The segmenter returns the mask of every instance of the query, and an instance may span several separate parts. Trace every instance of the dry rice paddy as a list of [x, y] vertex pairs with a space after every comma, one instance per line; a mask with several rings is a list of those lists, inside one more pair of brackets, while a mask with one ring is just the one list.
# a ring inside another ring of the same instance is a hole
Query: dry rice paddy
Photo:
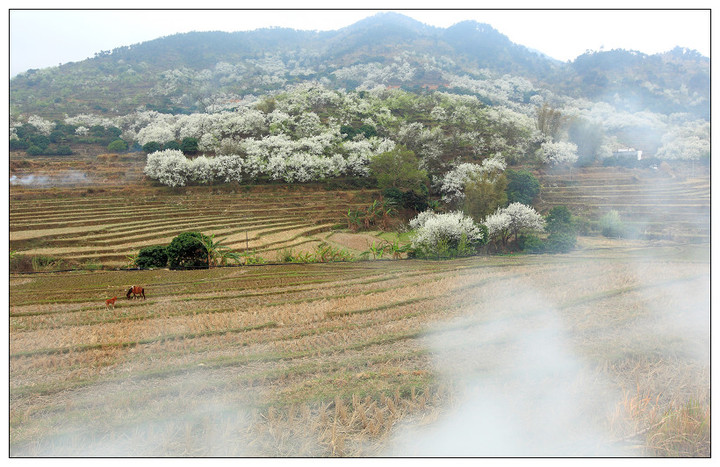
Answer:
[[75, 188], [41, 190], [14, 188], [10, 206], [10, 249], [20, 256], [55, 258], [69, 265], [95, 264], [105, 267], [125, 267], [129, 257], [148, 245], [167, 245], [179, 233], [192, 230], [215, 236], [226, 246], [238, 251], [252, 251], [270, 261], [275, 260], [280, 249], [293, 248], [300, 250], [309, 245], [317, 245], [332, 227], [344, 224], [347, 210], [368, 204], [375, 193], [362, 190], [352, 191], [322, 191], [300, 187], [273, 187], [269, 190], [258, 187], [216, 189], [205, 187], [186, 188], [176, 191], [161, 188], [144, 190], [112, 187], [87, 189]]
[[[637, 241], [603, 249], [582, 238], [582, 249], [567, 255], [484, 257], [438, 262], [408, 260], [251, 266], [192, 271], [104, 271], [10, 275], [10, 456], [455, 456], [602, 456], [709, 455], [709, 255], [708, 246], [652, 246]], [[144, 285], [148, 300], [126, 300], [123, 293], [131, 283]], [[105, 308], [104, 298], [120, 296], [115, 310]]]

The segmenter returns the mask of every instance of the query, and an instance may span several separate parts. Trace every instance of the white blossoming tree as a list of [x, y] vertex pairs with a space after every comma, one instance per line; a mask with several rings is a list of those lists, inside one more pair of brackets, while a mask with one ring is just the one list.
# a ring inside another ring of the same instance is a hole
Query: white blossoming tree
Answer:
[[576, 162], [578, 158], [577, 147], [574, 143], [566, 142], [543, 142], [540, 148], [540, 158], [543, 162], [553, 166], [556, 165], [572, 164]]
[[491, 239], [498, 240], [505, 246], [511, 235], [514, 234], [516, 242], [521, 231], [544, 231], [545, 220], [534, 208], [515, 201], [505, 208], [500, 208], [494, 213], [485, 218], [484, 223], [488, 230], [488, 234]]
[[213, 174], [213, 179], [216, 180], [227, 183], [232, 182], [241, 182], [243, 179], [243, 159], [236, 155], [220, 155], [209, 159]]
[[189, 161], [180, 150], [167, 150], [159, 151], [152, 153], [147, 156], [147, 162], [144, 171], [145, 175], [158, 181], [163, 184], [172, 187], [183, 186], [187, 183], [189, 171]]
[[33, 126], [42, 134], [46, 136], [50, 135], [50, 134], [55, 127], [55, 123], [36, 115], [31, 115], [28, 119], [28, 123]]
[[505, 170], [506, 164], [502, 155], [499, 153], [484, 160], [482, 164], [468, 163], [460, 164], [444, 175], [440, 183], [440, 193], [442, 193], [442, 200], [446, 203], [462, 200], [465, 196], [464, 190], [468, 183], [477, 179], [484, 178], [491, 183]]
[[487, 242], [487, 230], [481, 225], [476, 224], [472, 219], [461, 212], [438, 214], [431, 211], [425, 211], [410, 221], [410, 227], [415, 230], [412, 239], [412, 247], [415, 251], [417, 256], [429, 258], [442, 257], [468, 256], [475, 253], [477, 247]]
[[657, 153], [657, 157], [663, 159], [672, 159], [699, 160], [703, 157], [709, 156], [710, 150], [710, 122], [691, 122], [679, 127], [674, 128], [662, 136], [662, 145]]

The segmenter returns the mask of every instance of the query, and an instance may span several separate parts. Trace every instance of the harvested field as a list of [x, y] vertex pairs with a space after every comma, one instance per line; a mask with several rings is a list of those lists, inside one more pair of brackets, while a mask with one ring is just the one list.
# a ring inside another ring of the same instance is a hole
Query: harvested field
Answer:
[[239, 192], [219, 192], [209, 188], [200, 187], [178, 190], [157, 189], [146, 192], [107, 187], [99, 192], [88, 193], [87, 189], [74, 188], [61, 191], [21, 189], [13, 189], [10, 208], [10, 249], [20, 255], [57, 258], [71, 264], [95, 263], [107, 267], [123, 267], [128, 263], [127, 258], [145, 246], [167, 244], [177, 235], [185, 231], [200, 231], [224, 240], [223, 244], [237, 251], [252, 251], [270, 261], [275, 260], [279, 250], [321, 241], [319, 234], [327, 233], [335, 226], [344, 225], [347, 211], [369, 203], [375, 193], [368, 191], [321, 191], [305, 188], [246, 189]]
[[710, 239], [710, 178], [706, 170], [697, 169], [682, 176], [672, 177], [661, 171], [611, 168], [604, 167], [579, 169], [545, 173], [540, 176], [542, 187], [539, 208], [546, 209], [558, 205], [566, 205], [575, 213], [595, 220], [612, 209], [618, 211], [622, 219], [636, 237], [650, 240], [661, 239], [685, 242], [707, 243]]
[[[409, 260], [251, 266], [192, 271], [99, 271], [10, 275], [10, 456], [376, 456], [448, 455], [493, 456], [709, 456], [709, 246], [580, 239], [582, 248], [568, 255], [479, 257], [443, 262]], [[124, 292], [131, 283], [145, 286], [148, 300], [124, 300]], [[119, 295], [115, 310], [105, 308], [104, 299]], [[157, 206], [167, 210], [169, 199], [158, 199]], [[29, 216], [16, 207], [11, 216]]]

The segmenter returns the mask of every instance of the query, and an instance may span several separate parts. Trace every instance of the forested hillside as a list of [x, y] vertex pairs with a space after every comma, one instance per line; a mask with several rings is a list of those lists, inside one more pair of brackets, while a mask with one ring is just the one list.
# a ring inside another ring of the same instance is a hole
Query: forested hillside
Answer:
[[588, 52], [570, 63], [560, 63], [511, 41], [489, 25], [467, 20], [446, 29], [431, 27], [396, 13], [382, 13], [336, 31], [323, 32], [271, 29], [232, 33], [200, 32], [181, 34], [98, 53], [95, 58], [44, 70], [31, 70], [11, 80], [10, 150], [31, 156], [63, 156], [89, 151], [147, 153], [146, 177], [166, 185], [267, 181], [305, 182], [347, 177], [380, 179], [387, 168], [372, 167], [379, 155], [390, 153], [399, 161], [408, 150], [412, 158], [402, 162], [421, 172], [417, 181], [387, 182], [392, 187], [448, 200], [464, 198], [463, 187], [473, 176], [507, 166], [562, 167], [602, 165], [655, 168], [669, 159], [709, 163], [709, 59], [696, 52], [677, 48], [664, 54], [651, 56], [631, 51]]
[[506, 76], [528, 80], [535, 86], [557, 94], [594, 100], [608, 100], [622, 110], [638, 111], [647, 110], [662, 113], [688, 112], [700, 118], [708, 119], [709, 59], [693, 51], [678, 49], [665, 54], [649, 56], [637, 52], [617, 50], [587, 53], [570, 63], [560, 63], [511, 41], [488, 24], [466, 21], [445, 29], [430, 27], [395, 12], [377, 15], [336, 31], [316, 32], [275, 28], [244, 32], [195, 32], [175, 35], [99, 53], [92, 59], [41, 70], [31, 70], [11, 79], [11, 112], [16, 116], [34, 114], [53, 119], [85, 113], [121, 116], [139, 108], [175, 113], [205, 112], [244, 96], [270, 93], [300, 82], [314, 80], [335, 89], [367, 89], [377, 86], [398, 86], [408, 90], [419, 90], [435, 86], [455, 92], [478, 94], [477, 90], [462, 84], [463, 79], [479, 80], [496, 79]]

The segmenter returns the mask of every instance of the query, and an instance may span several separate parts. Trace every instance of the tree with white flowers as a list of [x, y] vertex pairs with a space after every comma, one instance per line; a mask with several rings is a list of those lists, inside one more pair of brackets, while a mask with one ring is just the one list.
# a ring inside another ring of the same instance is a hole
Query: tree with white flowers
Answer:
[[46, 136], [50, 135], [50, 134], [55, 127], [55, 123], [36, 115], [31, 115], [28, 119], [28, 123], [37, 129], [39, 133], [40, 133]]
[[475, 180], [483, 179], [492, 184], [497, 178], [506, 169], [506, 164], [502, 155], [498, 153], [491, 157], [485, 159], [482, 164], [468, 163], [459, 164], [444, 175], [440, 182], [440, 186], [439, 190], [442, 195], [442, 199], [445, 203], [449, 203], [461, 200], [465, 198], [465, 189], [467, 184]]
[[534, 208], [515, 201], [505, 208], [500, 208], [494, 213], [486, 217], [483, 223], [487, 226], [489, 237], [501, 241], [502, 245], [507, 245], [507, 242], [512, 234], [514, 234], [516, 242], [521, 231], [540, 231], [544, 230], [545, 220]]
[[574, 164], [578, 158], [577, 147], [574, 143], [566, 142], [543, 142], [540, 148], [540, 159], [545, 163], [552, 165]]
[[657, 157], [663, 159], [699, 160], [703, 157], [708, 157], [710, 153], [710, 123], [702, 121], [700, 122], [689, 122], [681, 126], [675, 127], [663, 135], [662, 140], [662, 145], [657, 153]]
[[212, 170], [214, 180], [227, 183], [232, 182], [241, 182], [243, 179], [243, 159], [236, 155], [220, 155], [209, 159]]
[[460, 212], [454, 212], [438, 214], [432, 211], [424, 211], [410, 221], [409, 226], [416, 231], [412, 236], [412, 247], [416, 252], [417, 256], [430, 258], [439, 257], [467, 256], [473, 254], [477, 247], [487, 242], [487, 231], [483, 226], [476, 223], [469, 217]]
[[159, 151], [152, 153], [147, 156], [147, 162], [144, 171], [145, 175], [156, 180], [165, 185], [173, 187], [183, 186], [187, 183], [189, 171], [189, 165], [188, 160], [181, 151], [168, 149], [169, 150]]

